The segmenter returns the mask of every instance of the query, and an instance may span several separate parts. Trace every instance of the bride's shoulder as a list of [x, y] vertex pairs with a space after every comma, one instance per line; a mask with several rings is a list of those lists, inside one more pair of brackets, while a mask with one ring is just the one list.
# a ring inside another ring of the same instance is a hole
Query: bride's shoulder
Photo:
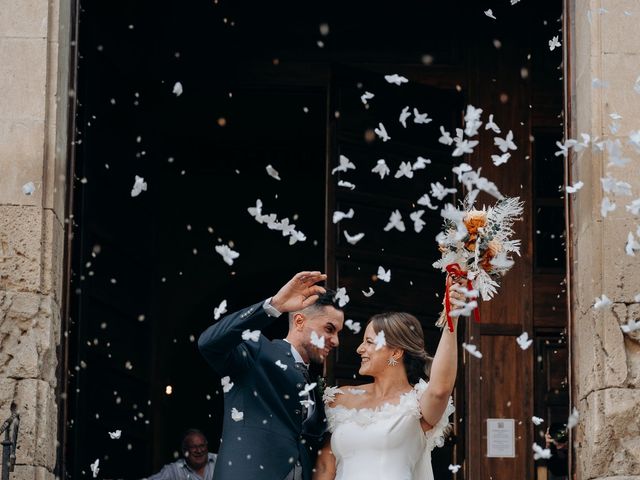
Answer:
[[368, 392], [371, 384], [366, 384], [368, 385], [332, 387], [327, 387], [324, 391], [323, 396], [323, 400], [326, 405], [330, 407], [335, 407], [339, 405], [347, 407], [352, 407], [362, 396]]

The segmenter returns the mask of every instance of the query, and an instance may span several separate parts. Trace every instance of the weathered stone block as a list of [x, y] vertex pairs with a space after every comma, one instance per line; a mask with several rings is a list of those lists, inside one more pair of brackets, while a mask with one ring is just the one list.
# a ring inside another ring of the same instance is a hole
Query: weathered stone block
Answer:
[[[16, 382], [15, 395], [11, 400], [16, 403], [20, 416], [20, 427], [17, 450], [16, 464], [39, 466], [52, 471], [55, 465], [56, 444], [55, 439], [57, 423], [57, 408], [53, 390], [47, 382], [27, 379]], [[5, 405], [2, 405], [2, 410], [5, 411]]]
[[0, 118], [12, 120], [21, 119], [29, 119], [43, 121], [45, 117], [47, 57], [47, 40], [43, 38], [0, 38], [0, 64], [2, 68], [0, 72], [0, 92], [2, 92], [2, 108], [0, 108]]
[[617, 388], [611, 388], [593, 392], [580, 402], [581, 419], [579, 433], [579, 451], [577, 460], [580, 464], [581, 478], [593, 478], [619, 475], [623, 476], [640, 475], [640, 426], [637, 420], [640, 416], [640, 390]]
[[3, 377], [19, 379], [25, 378], [40, 379], [45, 380], [55, 387], [56, 381], [55, 373], [56, 367], [56, 347], [59, 342], [59, 325], [60, 321], [59, 308], [50, 297], [44, 297], [35, 293], [0, 292], [0, 373]]
[[16, 465], [15, 469], [13, 473], [10, 477], [10, 480], [54, 480], [55, 476], [51, 471], [49, 471], [45, 468], [39, 466], [21, 465]]
[[38, 208], [7, 205], [0, 205], [0, 289], [20, 291], [39, 291], [41, 286], [42, 236], [42, 210]]
[[12, 37], [37, 38], [44, 38], [47, 33], [48, 12], [49, 2], [46, 0], [0, 0], [0, 30], [3, 36]]
[[[25, 205], [38, 205], [41, 201], [43, 191], [42, 176], [42, 169], [44, 137], [44, 120], [33, 120], [29, 119], [7, 120], [0, 119], [0, 170], [2, 174], [0, 178], [0, 204]], [[23, 193], [22, 186], [31, 180], [36, 186], [35, 192], [29, 196]]]
[[[618, 53], [640, 53], [640, 32], [638, 28], [637, 11], [638, 3], [634, 0], [602, 0], [601, 7], [605, 9], [606, 13], [597, 14], [598, 9], [594, 9], [594, 19], [597, 15], [599, 19], [602, 43], [602, 51], [605, 53], [613, 52]], [[625, 15], [625, 11], [630, 12], [632, 15]]]

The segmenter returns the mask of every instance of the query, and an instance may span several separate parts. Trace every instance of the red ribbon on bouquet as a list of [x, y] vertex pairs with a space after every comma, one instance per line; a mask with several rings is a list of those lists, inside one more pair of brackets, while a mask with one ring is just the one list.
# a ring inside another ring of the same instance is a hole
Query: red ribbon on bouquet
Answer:
[[[473, 288], [472, 282], [467, 277], [467, 272], [461, 269], [460, 265], [456, 263], [446, 265], [446, 270], [450, 275], [465, 278], [467, 278], [467, 288], [468, 290], [472, 290]], [[451, 308], [451, 304], [449, 296], [450, 286], [451, 285], [447, 285], [445, 293], [445, 308], [446, 312], [447, 322], [450, 332], [454, 332], [453, 322], [450, 315]], [[474, 318], [475, 322], [480, 322], [479, 311], [478, 306], [474, 310]]]

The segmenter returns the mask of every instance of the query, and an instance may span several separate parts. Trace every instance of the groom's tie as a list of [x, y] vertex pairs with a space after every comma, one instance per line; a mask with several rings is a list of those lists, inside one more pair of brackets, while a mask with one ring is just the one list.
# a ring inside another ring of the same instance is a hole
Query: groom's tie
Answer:
[[[312, 384], [311, 379], [308, 368], [304, 363], [300, 362], [296, 362], [296, 366], [299, 371], [303, 374], [306, 384]], [[302, 417], [302, 421], [306, 420], [311, 412], [313, 411], [314, 407], [312, 406], [308, 408], [303, 404], [300, 405], [302, 406], [301, 413]], [[305, 400], [307, 399], [315, 402], [315, 388], [309, 392], [309, 396], [301, 399]]]

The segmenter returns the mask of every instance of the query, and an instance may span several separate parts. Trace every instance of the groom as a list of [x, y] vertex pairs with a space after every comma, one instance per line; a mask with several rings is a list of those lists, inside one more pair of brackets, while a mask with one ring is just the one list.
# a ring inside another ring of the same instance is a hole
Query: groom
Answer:
[[[326, 420], [321, 396], [309, 378], [308, 367], [310, 362], [322, 363], [332, 349], [338, 346], [338, 334], [343, 327], [344, 316], [335, 299], [335, 293], [315, 284], [326, 280], [326, 275], [316, 271], [299, 272], [272, 297], [243, 310], [226, 316], [203, 332], [198, 341], [200, 351], [212, 368], [222, 377], [225, 393], [222, 441], [213, 480], [310, 480], [317, 450], [326, 431]], [[283, 314], [288, 312], [289, 330], [286, 339], [271, 341], [256, 331], [266, 327]]]

